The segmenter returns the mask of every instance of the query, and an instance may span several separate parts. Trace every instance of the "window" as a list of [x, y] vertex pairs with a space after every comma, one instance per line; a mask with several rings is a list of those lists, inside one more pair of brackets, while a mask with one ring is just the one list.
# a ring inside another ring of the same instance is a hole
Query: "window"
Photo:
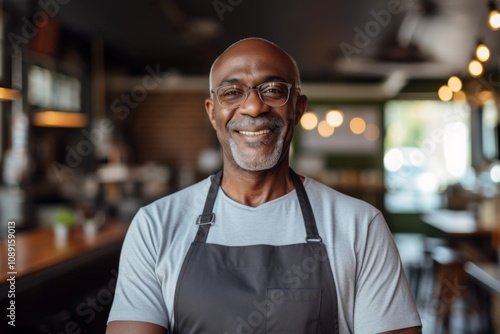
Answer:
[[384, 157], [384, 180], [387, 191], [385, 202], [386, 207], [389, 212], [424, 212], [442, 206], [441, 195], [447, 186], [462, 181], [470, 171], [470, 155], [469, 124], [470, 110], [468, 105], [452, 102], [426, 101], [391, 101], [386, 104], [384, 111], [385, 122]]

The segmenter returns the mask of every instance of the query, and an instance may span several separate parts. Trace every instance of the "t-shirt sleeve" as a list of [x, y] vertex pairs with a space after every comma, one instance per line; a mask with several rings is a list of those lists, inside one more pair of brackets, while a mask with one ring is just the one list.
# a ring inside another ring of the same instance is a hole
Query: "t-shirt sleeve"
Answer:
[[125, 238], [120, 257], [118, 279], [113, 303], [107, 323], [118, 320], [150, 322], [168, 328], [168, 315], [163, 297], [162, 288], [155, 271], [158, 256], [159, 240], [160, 234], [156, 232], [152, 223], [141, 209], [133, 219]]
[[412, 294], [407, 281], [393, 237], [382, 215], [378, 213], [369, 225], [364, 246], [359, 253], [356, 271], [356, 292], [354, 309], [355, 333], [374, 333], [410, 327], [421, 326], [421, 323]]

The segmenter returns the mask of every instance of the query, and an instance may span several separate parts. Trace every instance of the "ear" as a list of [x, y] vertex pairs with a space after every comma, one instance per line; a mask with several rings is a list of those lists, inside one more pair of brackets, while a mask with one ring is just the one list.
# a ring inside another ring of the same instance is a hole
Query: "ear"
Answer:
[[215, 131], [216, 129], [215, 110], [214, 107], [214, 100], [209, 98], [205, 100], [205, 108], [210, 121], [214, 129]]
[[295, 116], [294, 122], [295, 126], [298, 125], [299, 122], [302, 116], [307, 108], [307, 96], [305, 95], [299, 95], [297, 98], [296, 104], [296, 108], [294, 118]]

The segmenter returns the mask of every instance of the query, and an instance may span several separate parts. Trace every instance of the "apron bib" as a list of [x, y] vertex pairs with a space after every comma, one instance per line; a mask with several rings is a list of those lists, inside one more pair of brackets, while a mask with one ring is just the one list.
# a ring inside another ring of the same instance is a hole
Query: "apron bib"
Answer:
[[213, 208], [222, 176], [222, 171], [214, 176], [205, 204], [203, 213], [198, 220], [198, 232], [184, 260], [177, 283], [174, 302], [174, 313], [175, 321], [173, 334], [255, 334], [259, 333], [308, 334], [338, 333], [338, 314], [335, 284], [326, 249], [318, 233], [310, 203], [300, 178], [290, 169], [291, 174], [300, 205], [307, 235], [305, 243], [280, 246], [263, 245], [241, 246], [227, 246], [205, 243], [210, 227], [215, 221]]

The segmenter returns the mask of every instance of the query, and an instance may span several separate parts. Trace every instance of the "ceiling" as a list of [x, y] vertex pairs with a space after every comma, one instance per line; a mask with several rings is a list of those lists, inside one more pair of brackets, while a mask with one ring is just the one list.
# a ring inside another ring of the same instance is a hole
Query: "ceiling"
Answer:
[[[454, 73], [466, 75], [467, 64], [479, 37], [489, 44], [498, 61], [500, 54], [500, 32], [491, 32], [486, 25], [488, 0], [339, 0], [333, 1], [243, 0], [51, 0], [60, 2], [56, 17], [64, 27], [90, 39], [101, 37], [106, 49], [105, 58], [108, 68], [124, 68], [144, 72], [145, 66], [160, 64], [162, 70], [185, 74], [206, 75], [215, 57], [227, 46], [240, 38], [255, 36], [267, 38], [277, 43], [294, 56], [298, 63], [304, 80], [323, 82], [367, 82], [384, 80], [396, 73], [410, 79], [444, 78]], [[27, 17], [41, 8], [32, 6], [39, 1], [21, 0], [4, 0], [5, 6], [23, 11]]]

